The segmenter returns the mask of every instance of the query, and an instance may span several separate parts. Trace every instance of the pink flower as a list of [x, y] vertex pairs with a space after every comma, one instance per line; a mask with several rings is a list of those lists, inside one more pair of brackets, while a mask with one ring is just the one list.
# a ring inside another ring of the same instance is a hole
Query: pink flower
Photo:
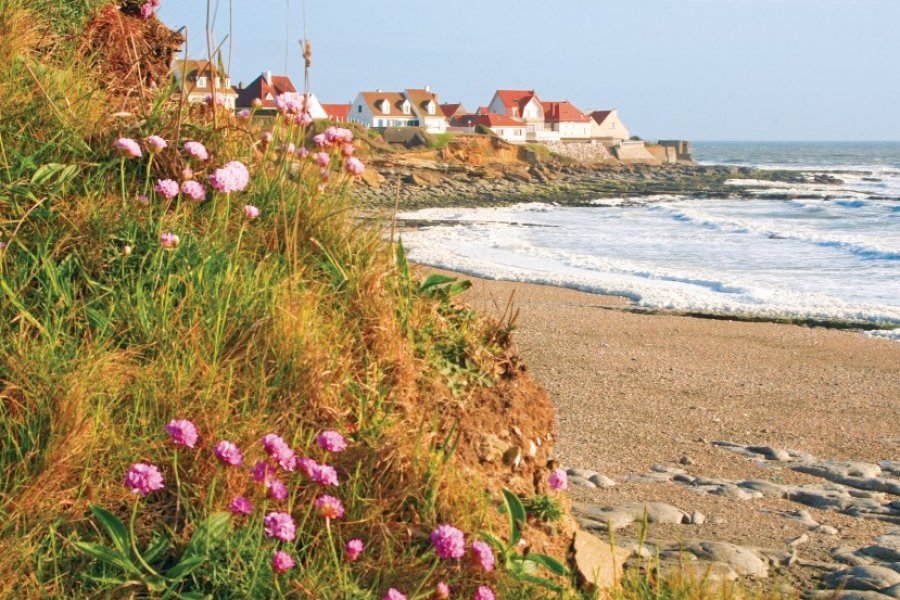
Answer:
[[275, 99], [276, 107], [279, 112], [287, 114], [299, 114], [303, 109], [303, 100], [299, 93], [293, 92], [287, 92], [277, 96]]
[[277, 573], [281, 574], [286, 572], [295, 566], [295, 562], [290, 555], [283, 551], [276, 551], [273, 556], [272, 563], [273, 570]]
[[272, 133], [267, 131], [262, 134], [261, 140], [263, 144], [270, 144], [273, 140], [273, 135]]
[[264, 435], [261, 441], [264, 448], [271, 458], [280, 464], [284, 469], [286, 465], [293, 464], [294, 452], [281, 437], [273, 433]]
[[385, 595], [382, 600], [407, 600], [406, 596], [394, 588], [390, 588]]
[[355, 151], [355, 148], [352, 143], [347, 143], [342, 145], [341, 150], [344, 157], [352, 157]]
[[157, 135], [152, 135], [145, 139], [146, 144], [147, 142], [148, 150], [152, 153], [158, 153], [165, 149], [168, 145], [164, 139]]
[[248, 220], [254, 220], [260, 216], [260, 209], [253, 205], [248, 204], [243, 207], [243, 211], [245, 216]]
[[196, 427], [191, 421], [182, 419], [180, 420], [172, 420], [164, 427], [174, 444], [181, 445], [193, 449], [198, 439], [198, 435]]
[[283, 153], [291, 155], [295, 153], [296, 152], [296, 148], [295, 144], [291, 143], [287, 143], [289, 144], [284, 145], [281, 149]]
[[206, 198], [206, 191], [202, 184], [193, 180], [189, 180], [182, 183], [181, 188], [182, 193], [186, 196], [197, 202], [203, 202]]
[[162, 179], [157, 181], [154, 187], [155, 191], [168, 200], [170, 200], [178, 195], [179, 191], [179, 186], [177, 182], [171, 179]]
[[321, 516], [328, 520], [341, 518], [344, 514], [345, 510], [339, 499], [329, 495], [322, 495], [314, 501], [314, 506], [318, 509]]
[[318, 134], [313, 137], [314, 144], [320, 147], [325, 147], [328, 142], [325, 134]]
[[188, 141], [183, 146], [183, 150], [192, 157], [201, 161], [207, 161], [209, 158], [208, 152], [203, 144], [195, 141]]
[[440, 581], [436, 586], [434, 596], [439, 599], [446, 599], [450, 597], [450, 589], [448, 585], [444, 581]]
[[184, 182], [185, 181], [193, 179], [193, 175], [194, 175], [193, 171], [190, 167], [186, 167], [182, 169], [181, 174], [181, 178]]
[[353, 133], [350, 129], [342, 128], [336, 128], [334, 135], [334, 139], [335, 143], [342, 144], [350, 144], [353, 140]]
[[462, 531], [450, 525], [443, 524], [431, 532], [430, 539], [437, 555], [443, 559], [458, 559], [464, 556], [465, 550], [465, 544], [464, 535]]
[[474, 600], [495, 600], [495, 594], [489, 587], [485, 586], [479, 586], [474, 596]]
[[247, 186], [249, 182], [249, 172], [246, 166], [237, 161], [231, 161], [223, 166], [222, 168], [216, 169], [210, 177], [211, 186], [222, 193], [227, 194], [244, 190]]
[[489, 545], [485, 542], [480, 540], [475, 540], [470, 547], [475, 558], [486, 572], [491, 572], [494, 568], [495, 559], [492, 551]]
[[224, 96], [220, 93], [216, 93], [215, 97], [211, 94], [205, 96], [204, 103], [209, 106], [224, 106]]
[[296, 116], [294, 122], [301, 127], [305, 127], [309, 125], [313, 122], [313, 117], [307, 112], [305, 112]]
[[229, 511], [236, 515], [249, 515], [252, 511], [252, 504], [245, 496], [236, 496], [229, 506]]
[[178, 235], [173, 233], [166, 232], [161, 234], [160, 239], [160, 243], [163, 248], [169, 249], [173, 249], [177, 247], [180, 243], [180, 239]]
[[310, 151], [306, 148], [304, 147], [300, 147], [297, 151], [297, 155], [302, 159], [306, 158], [310, 155]]
[[326, 144], [332, 145], [336, 143], [339, 137], [338, 130], [334, 126], [330, 126], [326, 128], [324, 133]]
[[140, 496], [143, 497], [152, 492], [164, 488], [164, 479], [158, 468], [155, 465], [143, 463], [135, 463], [130, 466], [125, 478], [125, 486]]
[[255, 463], [251, 473], [252, 478], [257, 482], [264, 482], [276, 474], [276, 467], [265, 461], [259, 461]]
[[363, 163], [358, 159], [354, 157], [350, 157], [346, 159], [344, 164], [346, 170], [354, 176], [361, 176], [365, 168]]
[[149, 197], [145, 194], [140, 194], [137, 199], [138, 204], [142, 206], [148, 206], [150, 202]]
[[330, 162], [330, 155], [325, 152], [318, 152], [315, 156], [315, 163], [321, 167], [327, 167]]
[[295, 540], [296, 530], [296, 526], [290, 514], [283, 512], [269, 512], [264, 519], [264, 529], [266, 536], [288, 542]]
[[243, 465], [243, 454], [237, 445], [229, 441], [224, 440], [217, 443], [213, 449], [214, 455], [224, 464], [237, 467]]
[[339, 486], [339, 481], [336, 470], [331, 466], [324, 464], [317, 464], [312, 470], [311, 478], [314, 482], [324, 486]]
[[251, 115], [251, 111], [247, 109], [242, 109], [236, 115], [238, 119], [243, 120], [245, 121], [250, 119]]
[[267, 490], [270, 497], [279, 501], [284, 500], [288, 497], [288, 490], [286, 484], [276, 479], [272, 478], [266, 481]]
[[558, 491], [567, 489], [568, 484], [567, 479], [567, 472], [561, 468], [551, 472], [548, 478], [548, 482], [549, 488], [553, 491]]
[[352, 562], [357, 560], [364, 551], [365, 547], [364, 542], [360, 539], [356, 538], [349, 541], [345, 544], [345, 556], [347, 561]]
[[307, 477], [313, 478], [313, 477], [319, 466], [317, 462], [312, 459], [308, 458], [300, 458], [295, 461], [295, 467], [300, 469]]
[[333, 453], [339, 453], [346, 449], [347, 445], [345, 440], [341, 434], [332, 430], [327, 430], [322, 432], [317, 436], [316, 441], [317, 445], [324, 450]]
[[[329, 181], [331, 174], [327, 167], [322, 167], [320, 170], [320, 176], [323, 182]], [[324, 183], [320, 185], [320, 189], [324, 189]]]
[[139, 144], [134, 139], [128, 138], [118, 138], [114, 144], [115, 149], [125, 158], [139, 158], [143, 155]]

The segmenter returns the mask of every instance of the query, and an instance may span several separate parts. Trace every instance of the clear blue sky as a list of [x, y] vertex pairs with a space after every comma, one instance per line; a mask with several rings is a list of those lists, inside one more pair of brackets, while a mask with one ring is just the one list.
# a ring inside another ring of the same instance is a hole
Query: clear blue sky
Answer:
[[[431, 85], [445, 103], [462, 101], [471, 110], [488, 102], [496, 88], [534, 88], [544, 100], [568, 99], [584, 110], [617, 107], [633, 132], [648, 138], [682, 138], [696, 140], [900, 140], [900, 0], [459, 0], [455, 2], [346, 0], [307, 0], [307, 30], [313, 45], [312, 91], [324, 102], [350, 102], [361, 89], [398, 89]], [[285, 47], [289, 39], [288, 73], [300, 84], [303, 70], [297, 41], [303, 34], [302, 0], [233, 0], [232, 79], [248, 82], [267, 69], [277, 73], [285, 71]], [[172, 27], [188, 26], [192, 56], [204, 56], [206, 0], [164, 0], [160, 17]], [[220, 41], [228, 32], [228, 0], [219, 0], [215, 34]]]

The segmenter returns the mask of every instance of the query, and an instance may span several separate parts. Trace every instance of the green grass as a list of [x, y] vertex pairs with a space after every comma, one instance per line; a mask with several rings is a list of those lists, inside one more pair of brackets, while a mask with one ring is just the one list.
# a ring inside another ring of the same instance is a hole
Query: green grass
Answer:
[[433, 134], [434, 142], [429, 145], [429, 149], [439, 150], [443, 149], [452, 142], [455, 138], [454, 134], [450, 133], [443, 133], [441, 134]]

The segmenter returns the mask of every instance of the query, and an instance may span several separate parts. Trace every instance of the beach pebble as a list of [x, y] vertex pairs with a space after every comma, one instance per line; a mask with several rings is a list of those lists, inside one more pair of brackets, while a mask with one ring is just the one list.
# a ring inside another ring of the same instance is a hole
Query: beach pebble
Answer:
[[702, 513], [697, 511], [693, 511], [690, 516], [690, 520], [691, 524], [698, 525], [702, 525], [707, 522], [706, 516]]
[[836, 528], [828, 525], [820, 525], [815, 528], [815, 532], [824, 535], [832, 536], [836, 536], [840, 533]]
[[900, 573], [888, 568], [876, 565], [859, 565], [829, 574], [823, 579], [823, 583], [832, 588], [841, 588], [849, 590], [876, 591], [885, 590], [900, 583]]
[[582, 478], [586, 480], [593, 476], [598, 474], [594, 471], [586, 469], [574, 468], [570, 468], [566, 470], [568, 477], [578, 477]]
[[582, 477], [578, 476], [570, 476], [567, 481], [572, 485], [581, 487], [592, 488], [598, 487], [591, 481]]
[[589, 479], [590, 482], [594, 483], [597, 487], [602, 488], [608, 488], [613, 487], [616, 485], [615, 481], [608, 477], [604, 475], [598, 474], [593, 474]]
[[809, 536], [805, 533], [799, 536], [792, 538], [787, 541], [789, 546], [793, 547], [807, 543], [809, 540]]
[[684, 456], [681, 456], [678, 462], [683, 465], [691, 465], [695, 464], [695, 463], [694, 459], [687, 455], [682, 455]]
[[748, 480], [737, 483], [742, 488], [758, 492], [764, 497], [769, 498], [783, 498], [787, 496], [787, 493], [783, 487], [770, 482], [759, 480]]
[[762, 578], [768, 576], [768, 561], [752, 550], [747, 548], [726, 542], [716, 541], [702, 541], [700, 542], [690, 542], [684, 545], [684, 549], [694, 554], [699, 558], [726, 564], [739, 575]]
[[769, 460], [783, 462], [790, 461], [792, 457], [788, 451], [781, 449], [764, 446], [749, 446], [747, 450], [764, 456]]

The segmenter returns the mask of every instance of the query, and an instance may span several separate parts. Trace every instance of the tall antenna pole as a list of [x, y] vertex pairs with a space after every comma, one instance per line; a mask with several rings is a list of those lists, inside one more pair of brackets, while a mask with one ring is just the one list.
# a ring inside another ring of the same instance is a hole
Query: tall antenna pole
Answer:
[[290, 46], [290, 24], [291, 20], [290, 13], [290, 0], [286, 0], [286, 9], [287, 13], [286, 24], [285, 49], [284, 66], [284, 73], [287, 74], [288, 73]]
[[307, 34], [307, 1], [303, 0], [303, 31], [302, 52], [304, 59], [304, 94], [308, 99], [309, 89], [310, 72], [311, 60], [311, 46]]

